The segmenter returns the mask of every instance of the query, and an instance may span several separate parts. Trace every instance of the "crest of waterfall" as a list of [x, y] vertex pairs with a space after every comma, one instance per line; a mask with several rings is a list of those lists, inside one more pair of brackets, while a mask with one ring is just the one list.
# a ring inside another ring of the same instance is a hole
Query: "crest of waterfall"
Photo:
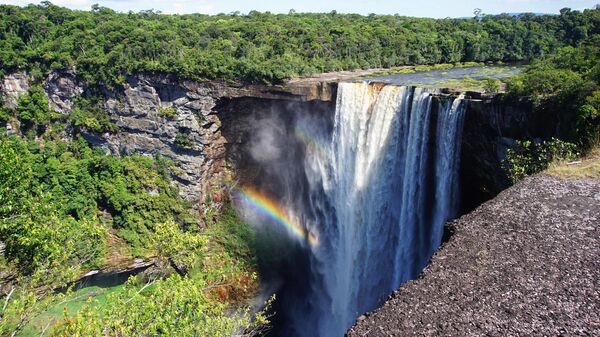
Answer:
[[416, 277], [441, 243], [444, 223], [458, 213], [458, 174], [464, 105], [463, 97], [442, 97], [437, 105], [432, 98], [433, 90], [428, 89], [358, 82], [360, 83], [339, 83], [334, 124], [327, 158], [306, 156], [305, 168], [311, 192], [310, 213], [318, 215], [320, 245], [310, 248], [313, 274], [310, 278], [313, 290], [304, 300], [311, 309], [293, 313], [298, 326], [293, 333], [302, 336], [342, 336], [358, 315], [374, 308], [392, 291], [405, 281]]

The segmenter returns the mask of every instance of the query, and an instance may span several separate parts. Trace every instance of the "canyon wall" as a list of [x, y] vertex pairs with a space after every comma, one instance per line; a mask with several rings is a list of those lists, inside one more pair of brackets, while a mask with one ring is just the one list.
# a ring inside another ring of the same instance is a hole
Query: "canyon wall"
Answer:
[[[291, 102], [330, 101], [335, 98], [336, 83], [302, 83], [290, 86], [239, 85], [222, 82], [204, 82], [178, 81], [168, 76], [141, 75], [128, 78], [119, 88], [111, 89], [99, 86], [105, 109], [108, 113], [110, 120], [118, 126], [119, 132], [99, 134], [83, 130], [82, 135], [92, 144], [114, 155], [123, 155], [137, 153], [148, 155], [160, 154], [174, 161], [177, 165], [173, 178], [180, 188], [182, 196], [198, 205], [208, 199], [218, 198], [221, 191], [223, 168], [226, 163], [227, 144], [244, 141], [230, 132], [237, 127], [229, 128], [229, 135], [225, 136], [222, 129], [222, 115], [229, 121], [235, 118], [236, 112], [229, 108], [230, 103], [241, 110], [252, 109], [254, 99], [257, 107], [264, 106], [266, 102]], [[48, 97], [50, 108], [65, 115], [72, 111], [74, 99], [79, 95], [86, 96], [92, 95], [92, 90], [79, 80], [73, 71], [51, 72], [41, 84]], [[6, 75], [0, 84], [0, 91], [7, 106], [16, 107], [19, 96], [32, 86], [33, 80], [25, 72]], [[19, 127], [17, 120], [5, 125], [9, 133], [16, 133]], [[177, 136], [186, 138], [190, 146], [180, 146], [176, 140]], [[68, 138], [72, 136], [72, 129], [67, 128], [63, 137]], [[99, 88], [94, 88], [96, 96]], [[242, 106], [234, 102], [243, 102]]]

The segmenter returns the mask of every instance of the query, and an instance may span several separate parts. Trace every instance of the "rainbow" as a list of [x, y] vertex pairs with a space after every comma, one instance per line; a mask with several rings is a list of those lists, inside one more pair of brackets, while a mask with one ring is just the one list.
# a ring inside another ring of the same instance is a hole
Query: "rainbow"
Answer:
[[277, 223], [283, 226], [294, 236], [302, 240], [307, 240], [311, 246], [317, 246], [319, 243], [318, 238], [311, 232], [305, 229], [299, 225], [297, 219], [293, 217], [285, 210], [275, 202], [254, 188], [249, 186], [245, 186], [236, 190], [243, 201], [261, 214], [273, 220]]
[[304, 143], [308, 152], [316, 155], [322, 159], [326, 159], [329, 153], [329, 149], [328, 144], [325, 144], [320, 140], [305, 129], [297, 125], [294, 129], [294, 133], [297, 138], [303, 143]]

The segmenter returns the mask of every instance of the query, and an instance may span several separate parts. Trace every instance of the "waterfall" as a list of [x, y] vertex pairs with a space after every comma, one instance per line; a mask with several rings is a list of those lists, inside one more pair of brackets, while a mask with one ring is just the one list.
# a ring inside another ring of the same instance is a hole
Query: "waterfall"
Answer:
[[405, 281], [416, 277], [441, 243], [444, 223], [458, 212], [458, 169], [464, 104], [463, 97], [442, 99], [435, 110], [433, 106], [432, 89], [361, 83], [339, 83], [333, 131], [327, 160], [317, 162], [308, 155], [306, 166], [307, 174], [314, 190], [312, 206], [323, 210], [328, 209], [320, 227], [321, 245], [311, 248], [316, 281], [311, 295], [303, 300], [313, 304], [311, 310], [296, 313], [298, 322], [315, 324], [293, 332], [301, 336], [342, 336], [358, 315], [374, 308], [392, 291]]
[[251, 148], [262, 156], [254, 156], [265, 168], [259, 189], [241, 189], [241, 198], [251, 214], [263, 215], [256, 220], [269, 240], [268, 260], [281, 256], [281, 262], [269, 270], [280, 268], [283, 280], [275, 319], [281, 322], [275, 329], [276, 336], [321, 337], [341, 337], [359, 315], [376, 307], [403, 282], [418, 276], [442, 240], [444, 223], [458, 214], [458, 180], [460, 149], [465, 102], [462, 96], [456, 97], [439, 95], [434, 89], [357, 82], [339, 84], [334, 119], [292, 109], [287, 116], [290, 121], [273, 123], [273, 114], [267, 113], [254, 132], [256, 144], [274, 143], [278, 148], [266, 159], [264, 145]]

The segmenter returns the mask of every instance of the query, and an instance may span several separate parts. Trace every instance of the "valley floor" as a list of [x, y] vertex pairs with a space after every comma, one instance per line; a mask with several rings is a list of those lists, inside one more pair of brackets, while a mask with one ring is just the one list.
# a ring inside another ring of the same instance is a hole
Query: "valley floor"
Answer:
[[454, 235], [435, 255], [420, 279], [406, 283], [380, 308], [359, 318], [355, 326], [348, 332], [348, 336], [473, 336], [477, 335], [500, 336], [553, 336], [600, 335], [600, 178], [562, 178], [544, 173], [525, 179], [475, 210], [452, 223]]

